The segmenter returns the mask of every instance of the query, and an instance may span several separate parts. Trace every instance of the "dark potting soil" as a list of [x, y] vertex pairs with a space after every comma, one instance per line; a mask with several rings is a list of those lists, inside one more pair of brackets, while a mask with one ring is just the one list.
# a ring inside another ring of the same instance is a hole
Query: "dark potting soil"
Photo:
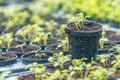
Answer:
[[108, 38], [109, 41], [120, 41], [120, 36], [115, 35], [113, 36]]
[[42, 54], [41, 52], [41, 57], [40, 58], [36, 56], [34, 55], [36, 54], [32, 54], [25, 57], [26, 59], [33, 60], [46, 59], [48, 59], [50, 56], [46, 54]]
[[17, 80], [35, 80], [34, 75], [35, 74], [25, 74], [27, 75], [23, 75], [19, 76]]
[[15, 56], [11, 54], [0, 54], [0, 61], [4, 61], [13, 59], [14, 57], [15, 59]]
[[116, 34], [116, 31], [115, 31], [110, 30], [106, 31], [106, 37], [112, 36]]
[[[82, 32], [87, 31], [94, 31], [102, 29], [101, 28], [101, 26], [96, 23], [90, 22], [84, 22], [82, 30], [81, 29]], [[70, 28], [72, 30], [77, 30], [77, 29], [74, 23], [70, 23], [69, 25], [68, 23], [68, 28]]]
[[60, 66], [54, 67], [54, 65], [52, 64], [46, 64], [46, 71], [52, 72], [57, 70], [61, 70], [68, 69], [70, 67], [68, 66], [73, 66], [72, 62], [70, 61], [68, 61], [64, 63], [64, 69], [61, 69]]
[[56, 46], [51, 46], [47, 48], [47, 50], [56, 51], [62, 51], [65, 50], [61, 47], [57, 48]]
[[[26, 52], [34, 51], [39, 50], [39, 47], [37, 46], [23, 46], [23, 51]], [[8, 51], [15, 52], [22, 52], [22, 48], [20, 47], [15, 47], [11, 49]]]

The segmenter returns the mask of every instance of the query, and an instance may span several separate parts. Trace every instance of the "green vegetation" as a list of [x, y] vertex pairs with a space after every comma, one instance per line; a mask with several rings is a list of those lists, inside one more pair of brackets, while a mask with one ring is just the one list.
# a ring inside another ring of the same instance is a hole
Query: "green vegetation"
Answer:
[[11, 44], [13, 40], [13, 34], [11, 33], [7, 33], [5, 34], [0, 36], [0, 47], [3, 48], [7, 48], [11, 47]]
[[[60, 54], [56, 53], [52, 56], [54, 57], [50, 57], [48, 60], [54, 64], [54, 68], [58, 66], [60, 66], [61, 69], [59, 69], [59, 68], [54, 71], [50, 72], [44, 72], [46, 68], [41, 64], [34, 63], [27, 66], [30, 66], [28, 67], [31, 71], [35, 73], [35, 80], [39, 80], [37, 79], [44, 80], [48, 80], [46, 79], [53, 80], [60, 80], [64, 79], [69, 80], [109, 80], [107, 79], [111, 77], [109, 76], [112, 76], [116, 74], [116, 70], [115, 68], [119, 66], [118, 60], [119, 61], [120, 61], [118, 56], [114, 57], [118, 59], [116, 59], [112, 61], [110, 62], [112, 63], [107, 63], [109, 59], [108, 55], [102, 55], [98, 56], [97, 60], [98, 62], [93, 61], [90, 63], [86, 63], [83, 61], [87, 59], [85, 58], [79, 59], [75, 59], [71, 60], [72, 64], [71, 65], [70, 64], [68, 69], [65, 69], [64, 66], [65, 62], [69, 61], [68, 60], [67, 56], [64, 56], [62, 52], [58, 53]], [[113, 66], [111, 65], [109, 69], [104, 65], [108, 65], [109, 64], [114, 64]], [[42, 67], [39, 67], [39, 65], [42, 65]]]
[[70, 23], [74, 23], [76, 28], [77, 28], [77, 30], [81, 31], [83, 29], [83, 25], [85, 20], [87, 16], [83, 16], [85, 15], [82, 13], [78, 13], [80, 14], [76, 14], [76, 16], [69, 20]]

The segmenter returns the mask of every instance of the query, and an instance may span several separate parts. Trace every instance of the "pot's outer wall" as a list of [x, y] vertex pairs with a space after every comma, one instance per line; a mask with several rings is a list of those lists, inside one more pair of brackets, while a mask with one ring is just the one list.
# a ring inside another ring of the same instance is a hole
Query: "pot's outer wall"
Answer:
[[72, 55], [73, 59], [87, 58], [89, 62], [93, 56], [93, 58], [95, 58], [95, 54], [97, 54], [98, 53], [99, 41], [101, 37], [102, 32], [102, 27], [100, 24], [101, 28], [100, 30], [93, 31], [92, 33], [92, 31], [88, 32], [79, 32], [74, 30], [70, 30], [67, 25], [66, 29], [65, 27], [65, 30], [68, 36], [69, 42], [69, 48], [70, 52]]

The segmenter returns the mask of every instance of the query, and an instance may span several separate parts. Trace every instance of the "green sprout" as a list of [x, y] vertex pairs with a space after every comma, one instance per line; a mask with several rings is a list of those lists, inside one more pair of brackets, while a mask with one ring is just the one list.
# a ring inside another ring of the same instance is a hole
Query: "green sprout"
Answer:
[[73, 66], [76, 67], [77, 67], [82, 64], [86, 64], [85, 63], [84, 61], [88, 59], [87, 58], [84, 58], [80, 59], [73, 59], [72, 62]]
[[61, 48], [64, 50], [68, 50], [69, 48], [68, 38], [66, 36], [64, 40], [58, 40], [58, 42], [60, 42], [58, 46], [57, 45], [56, 49]]
[[109, 39], [105, 38], [106, 34], [106, 30], [104, 28], [102, 32], [102, 37], [101, 37], [99, 42], [100, 48], [101, 49], [105, 48], [104, 47], [104, 45], [105, 41], [109, 41], [107, 40]]
[[34, 40], [37, 36], [38, 38], [37, 34], [38, 36], [38, 32], [43, 32], [43, 29], [41, 27], [40, 28], [38, 24], [29, 25], [31, 24], [28, 25], [23, 27], [16, 32], [16, 35], [20, 36], [24, 39], [22, 40], [29, 41]]
[[50, 74], [49, 80], [62, 80], [63, 76], [61, 71], [60, 70], [56, 70], [55, 72]]
[[120, 44], [116, 44], [113, 46], [112, 47], [110, 50], [113, 50], [120, 54]]
[[21, 44], [14, 47], [17, 48], [19, 47], [21, 50], [23, 54], [24, 52], [24, 48], [22, 47], [26, 45], [26, 43], [23, 44]]
[[13, 40], [13, 34], [11, 33], [7, 33], [5, 34], [0, 36], [0, 47], [3, 47], [1, 48], [6, 47], [8, 47], [6, 48], [10, 47]]
[[114, 75], [116, 71], [115, 68], [105, 69], [107, 68], [99, 67], [95, 67], [95, 69], [90, 72], [89, 76], [91, 79], [92, 80], [108, 80], [109, 76]]
[[42, 64], [32, 63], [34, 64], [30, 64], [25, 68], [29, 68], [31, 72], [35, 72], [34, 73], [35, 80], [41, 80], [42, 76], [40, 75], [43, 74], [45, 71], [45, 66]]
[[92, 59], [92, 60], [91, 64], [102, 67], [104, 68], [109, 67], [109, 62], [108, 64], [109, 60], [109, 56], [105, 54], [100, 54], [102, 55], [98, 55], [96, 59], [97, 61], [97, 62]]
[[115, 60], [114, 60], [110, 63], [114, 65], [112, 66], [115, 67], [115, 68], [120, 66], [120, 55], [114, 55]]
[[41, 59], [42, 57], [43, 56], [47, 54], [43, 53], [36, 53], [35, 56], [36, 58]]
[[58, 52], [60, 53], [54, 53], [54, 55], [53, 56], [48, 58], [48, 61], [53, 63], [54, 65], [54, 67], [60, 66], [62, 70], [63, 68], [64, 70], [64, 63], [69, 60], [70, 60], [71, 55], [67, 54], [69, 55], [64, 56], [63, 52]]
[[36, 32], [35, 36], [34, 34], [34, 39], [31, 40], [31, 43], [35, 44], [33, 43], [40, 45], [47, 45], [48, 44], [49, 36], [51, 33], [52, 32]]
[[76, 14], [76, 16], [69, 20], [67, 21], [71, 23], [71, 22], [75, 24], [75, 27], [78, 29], [76, 30], [82, 31], [84, 24], [83, 26], [85, 19], [89, 16], [84, 16], [84, 14], [82, 13], [78, 13], [80, 14]]

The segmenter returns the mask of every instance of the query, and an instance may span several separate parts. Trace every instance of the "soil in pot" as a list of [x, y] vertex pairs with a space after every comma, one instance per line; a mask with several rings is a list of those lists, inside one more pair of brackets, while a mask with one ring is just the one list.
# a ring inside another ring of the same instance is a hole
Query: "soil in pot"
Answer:
[[52, 63], [48, 64], [46, 64], [46, 71], [52, 72], [57, 70], [61, 70], [68, 69], [70, 65], [71, 67], [73, 65], [71, 61], [66, 61], [64, 64], [64, 69], [61, 69], [60, 66], [54, 67], [54, 65]]
[[3, 53], [5, 54], [0, 54], [0, 66], [10, 65], [11, 64], [15, 62], [17, 57], [15, 54]]
[[10, 54], [0, 54], [0, 61], [4, 61], [13, 59], [14, 57], [15, 59], [15, 56]]
[[46, 49], [48, 50], [57, 51], [58, 52], [63, 51], [65, 50], [61, 47], [58, 48], [54, 46], [51, 46]]
[[[19, 41], [13, 40], [11, 43], [10, 47], [12, 47], [23, 44], [23, 42]], [[2, 47], [1, 45], [2, 52], [6, 52], [6, 49], [9, 47]]]
[[40, 51], [40, 47], [36, 45], [27, 45], [23, 46], [19, 45], [21, 46], [18, 46], [14, 47], [16, 46], [8, 48], [6, 51], [6, 52], [14, 54], [17, 54], [19, 56], [17, 57], [21, 57], [22, 54], [27, 53], [37, 52]]
[[35, 78], [34, 79], [34, 74], [26, 74], [28, 75], [23, 75], [19, 76], [17, 80], [34, 80]]
[[[101, 26], [96, 23], [90, 22], [88, 22], [86, 21], [83, 25], [82, 30], [80, 30], [80, 32], [84, 32], [93, 31], [101, 30]], [[78, 30], [75, 25], [74, 23], [71, 23], [67, 25], [70, 30], [73, 30], [78, 31]]]
[[23, 48], [19, 47], [14, 47], [9, 49], [8, 52], [28, 52], [35, 51], [39, 50], [39, 47], [34, 45], [30, 45], [26, 46], [21, 47]]
[[[40, 59], [47, 59], [50, 57], [48, 54], [45, 54], [46, 53], [32, 54], [24, 57], [24, 58], [26, 58], [27, 60], [40, 60]], [[40, 54], [40, 55], [39, 54]]]
[[116, 35], [116, 31], [109, 30], [107, 31], [106, 32], [106, 37], [110, 37], [111, 36]]
[[11, 44], [11, 47], [14, 46], [20, 45], [24, 43], [21, 41], [19, 41], [13, 40]]
[[57, 52], [68, 52], [68, 50], [66, 50], [61, 46], [62, 47], [58, 47], [59, 44], [52, 44], [54, 45], [50, 45], [45, 48], [45, 50], [49, 52], [54, 52], [52, 53]]
[[120, 36], [115, 35], [110, 37], [109, 36], [108, 41], [113, 42], [120, 44]]

